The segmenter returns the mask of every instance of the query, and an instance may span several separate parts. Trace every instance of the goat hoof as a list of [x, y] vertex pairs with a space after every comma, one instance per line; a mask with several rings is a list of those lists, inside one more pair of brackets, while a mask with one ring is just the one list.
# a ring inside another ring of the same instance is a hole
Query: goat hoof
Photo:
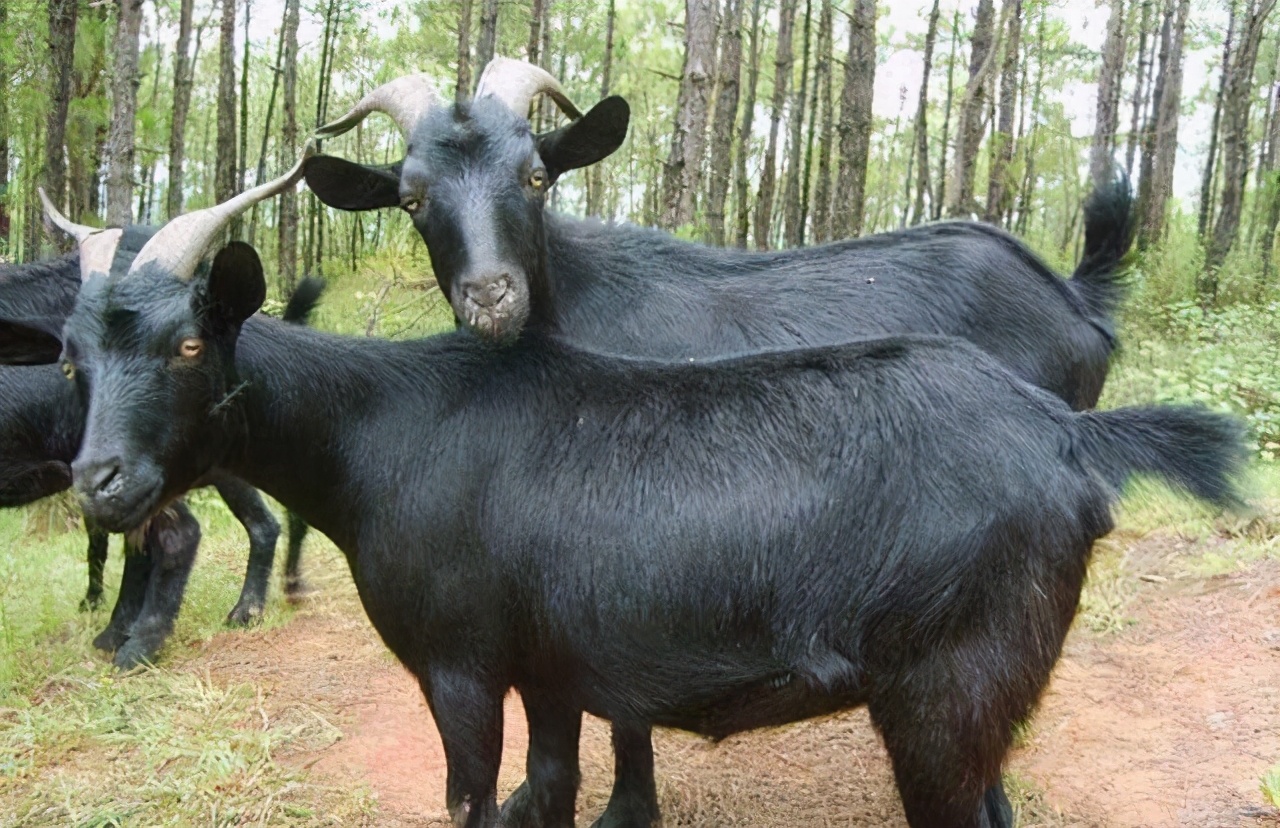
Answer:
[[256, 602], [241, 602], [236, 605], [228, 615], [225, 622], [229, 626], [247, 627], [258, 624], [262, 621], [264, 610], [263, 604]]
[[125, 644], [128, 639], [128, 634], [117, 628], [109, 626], [100, 633], [94, 638], [92, 643], [95, 648], [102, 651], [110, 653], [115, 653]]
[[286, 580], [285, 589], [285, 595], [288, 602], [294, 604], [303, 602], [314, 596], [315, 592], [302, 577], [290, 577]]
[[88, 595], [79, 603], [79, 611], [84, 612], [88, 612], [95, 611], [101, 608], [103, 601], [102, 595]]
[[660, 828], [662, 821], [656, 809], [645, 807], [630, 809], [615, 806], [611, 801], [605, 812], [596, 821], [591, 824], [591, 828]]
[[113, 662], [117, 669], [124, 671], [128, 671], [140, 666], [149, 666], [154, 663], [154, 657], [160, 648], [159, 644], [151, 644], [135, 638], [130, 638], [116, 653]]

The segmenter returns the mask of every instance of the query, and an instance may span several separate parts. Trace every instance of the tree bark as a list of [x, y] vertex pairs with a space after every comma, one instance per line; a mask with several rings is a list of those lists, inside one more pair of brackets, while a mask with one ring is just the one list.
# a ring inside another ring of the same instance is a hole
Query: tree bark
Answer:
[[1216, 269], [1221, 266], [1234, 245], [1238, 233], [1250, 158], [1249, 117], [1253, 95], [1254, 71], [1266, 20], [1275, 6], [1277, 0], [1250, 0], [1241, 26], [1239, 42], [1232, 60], [1224, 95], [1222, 133], [1222, 194], [1221, 207], [1206, 258], [1207, 283], [1201, 293], [1203, 298], [1216, 300], [1217, 286]]
[[1094, 136], [1091, 149], [1090, 164], [1090, 178], [1095, 187], [1100, 186], [1111, 176], [1118, 123], [1119, 90], [1123, 77], [1126, 44], [1124, 0], [1111, 0], [1111, 10], [1107, 26], [1107, 37], [1103, 46], [1102, 63], [1099, 73]]
[[[283, 67], [285, 44], [284, 32], [288, 21], [282, 18], [281, 33], [272, 74], [272, 84], [265, 115], [261, 142], [254, 180], [254, 187], [262, 184], [265, 180], [267, 156], [275, 108]], [[255, 244], [257, 233], [260, 203], [252, 207], [247, 241], [251, 245]], [[288, 5], [286, 4], [285, 13], [287, 18]]]
[[953, 107], [955, 71], [957, 57], [960, 23], [960, 13], [958, 9], [954, 13], [952, 22], [951, 43], [947, 74], [947, 87], [944, 110], [944, 115], [938, 165], [938, 196], [933, 205], [933, 219], [937, 220], [941, 218], [944, 205], [947, 199], [947, 149], [951, 144], [949, 132]]
[[1280, 50], [1277, 50], [1277, 63], [1269, 96], [1271, 115], [1267, 130], [1266, 155], [1262, 165], [1267, 173], [1261, 177], [1260, 192], [1265, 195], [1267, 207], [1266, 221], [1262, 243], [1263, 265], [1258, 290], [1260, 299], [1272, 281], [1275, 239], [1280, 220], [1280, 182], [1277, 175], [1277, 168], [1280, 164]]
[[1018, 198], [1017, 211], [1016, 234], [1026, 235], [1027, 223], [1032, 211], [1032, 201], [1034, 190], [1039, 132], [1037, 125], [1043, 97], [1045, 35], [1046, 13], [1042, 5], [1037, 26], [1035, 53], [1037, 57], [1035, 79], [1032, 85], [1032, 94], [1028, 121], [1030, 125], [1025, 143], [1024, 170], [1022, 185]]
[[[809, 104], [809, 123], [806, 142], [800, 201], [799, 247], [805, 244], [811, 211], [810, 195], [814, 187], [813, 178], [814, 147], [817, 136], [820, 111], [824, 101], [822, 93], [822, 75], [824, 71], [829, 75], [831, 45], [830, 44], [830, 30], [823, 30], [822, 13], [820, 12], [817, 44], [815, 52], [813, 89]], [[829, 5], [829, 0], [819, 0], [824, 9]]]
[[[1017, 104], [1018, 67], [1022, 16], [1022, 0], [1005, 0], [1002, 16], [1007, 18], [1007, 34], [1004, 45], [1004, 59], [1001, 73], [998, 123], [993, 137], [992, 158], [989, 176], [985, 221], [992, 224], [1003, 225], [1004, 216], [1009, 210], [1012, 193], [1007, 177], [1014, 150], [1013, 134]], [[1113, 0], [1118, 4], [1123, 0]]]
[[865, 188], [872, 127], [872, 108], [876, 62], [876, 3], [872, 0], [854, 0], [850, 29], [849, 49], [845, 67], [838, 131], [840, 135], [840, 163], [833, 208], [837, 224], [833, 235], [847, 237], [861, 236], [865, 219]]
[[[8, 208], [9, 200], [9, 177], [10, 173], [9, 150], [9, 137], [10, 129], [8, 109], [8, 95], [0, 95], [0, 240], [5, 252], [9, 252], [11, 219]], [[4, 50], [0, 50], [0, 87], [8, 89], [11, 76], [8, 56]], [[6, 3], [0, 3], [0, 31], [4, 30], [8, 23], [8, 8]]]
[[711, 137], [707, 207], [707, 231], [704, 238], [710, 243], [719, 246], [725, 245], [725, 209], [732, 171], [731, 161], [733, 132], [737, 117], [741, 68], [742, 24], [744, 0], [729, 0], [721, 30], [721, 54], [718, 64], [720, 82]]
[[[71, 83], [74, 66], [74, 50], [79, 4], [74, 0], [50, 0], [48, 7], [48, 23], [51, 70], [51, 104], [47, 118], [43, 185], [52, 201], [61, 209], [66, 210], [66, 133], [68, 113], [72, 90]], [[61, 249], [69, 249], [68, 240], [58, 235], [55, 244]]]
[[1148, 33], [1151, 23], [1151, 9], [1153, 0], [1141, 0], [1141, 17], [1137, 24], [1139, 35], [1139, 49], [1135, 67], [1136, 75], [1131, 106], [1132, 110], [1130, 130], [1127, 141], [1126, 156], [1126, 174], [1132, 178], [1137, 149], [1142, 132], [1143, 112], [1149, 98], [1147, 86], [1150, 74], [1148, 70], [1151, 59], [1151, 53], [1155, 49], [1148, 50]]
[[923, 69], [915, 125], [916, 166], [918, 170], [918, 177], [915, 183], [915, 197], [910, 224], [919, 224], [926, 218], [925, 207], [926, 195], [931, 201], [933, 196], [930, 178], [930, 168], [928, 150], [928, 107], [930, 79], [940, 13], [940, 0], [934, 0], [929, 18], [924, 46]]
[[974, 181], [978, 154], [983, 136], [983, 113], [986, 103], [986, 84], [994, 69], [995, 47], [995, 23], [994, 0], [979, 0], [974, 32], [972, 37], [968, 83], [961, 103], [955, 137], [955, 149], [953, 182], [949, 194], [948, 215], [960, 216], [979, 212], [974, 199]]
[[775, 76], [769, 137], [764, 158], [758, 195], [755, 207], [755, 244], [759, 250], [768, 250], [771, 244], [772, 219], [776, 180], [778, 134], [787, 96], [792, 69], [792, 32], [796, 9], [795, 0], [780, 0], [779, 11], [779, 25], [775, 61]]
[[220, 33], [219, 73], [217, 113], [217, 130], [214, 195], [217, 202], [222, 203], [236, 195], [238, 178], [237, 172], [236, 107], [235, 46], [236, 0], [222, 0], [222, 11]]
[[118, 0], [118, 13], [114, 50], [115, 55], [112, 73], [112, 116], [108, 142], [107, 210], [106, 221], [108, 226], [123, 227], [132, 223], [132, 195], [134, 168], [134, 144], [137, 98], [140, 81], [138, 73], [138, 52], [143, 0]]
[[750, 40], [746, 91], [735, 164], [735, 181], [734, 185], [737, 222], [736, 245], [743, 248], [747, 247], [750, 231], [750, 184], [747, 171], [747, 160], [751, 150], [751, 139], [758, 86], [761, 31], [761, 0], [752, 0], [752, 24]]
[[[299, 10], [300, 0], [285, 0], [285, 17], [281, 36], [284, 43], [284, 54], [282, 78], [282, 105], [283, 119], [281, 139], [282, 155], [298, 152], [297, 101], [297, 73]], [[298, 220], [297, 197], [293, 188], [288, 188], [280, 197], [278, 234], [279, 240], [278, 262], [282, 286], [281, 295], [291, 296], [297, 283], [297, 240]]]
[[244, 19], [244, 45], [240, 87], [240, 101], [239, 148], [237, 162], [237, 192], [244, 192], [248, 163], [249, 99], [250, 55], [250, 38], [249, 34], [252, 0], [245, 0]]
[[179, 34], [174, 60], [174, 82], [173, 107], [168, 148], [169, 156], [167, 207], [167, 217], [171, 219], [181, 214], [183, 206], [183, 192], [185, 149], [185, 128], [190, 105], [192, 86], [192, 63], [189, 52], [193, 21], [194, 0], [181, 0], [179, 19]]
[[526, 48], [527, 62], [536, 65], [540, 65], [540, 55], [542, 39], [542, 29], [545, 23], [548, 0], [532, 0], [532, 5], [530, 23], [530, 35]]
[[819, 28], [819, 51], [815, 82], [818, 104], [821, 108], [821, 136], [818, 142], [818, 158], [813, 211], [813, 226], [814, 240], [818, 243], [824, 243], [832, 238], [832, 173], [831, 168], [835, 126], [833, 91], [834, 13], [832, 0], [823, 0]]
[[458, 31], [458, 42], [456, 55], [457, 69], [457, 82], [455, 90], [455, 100], [464, 100], [469, 97], [473, 86], [470, 49], [471, 27], [473, 8], [472, 0], [460, 0]]
[[1230, 71], [1233, 38], [1236, 19], [1236, 3], [1233, 1], [1228, 3], [1228, 28], [1224, 40], [1223, 53], [1218, 90], [1216, 95], [1210, 130], [1210, 139], [1204, 171], [1201, 184], [1197, 235], [1204, 236], [1211, 220], [1215, 169], [1218, 152], [1218, 144], [1224, 95]]
[[482, 72], [495, 55], [499, 9], [498, 0], [482, 0], [481, 23], [480, 35], [477, 46], [476, 65], [479, 71], [477, 75]]
[[670, 230], [674, 230], [693, 221], [702, 158], [705, 147], [710, 98], [713, 82], [714, 44], [717, 10], [715, 0], [686, 0], [685, 56], [670, 152], [664, 168], [663, 185], [663, 209], [660, 225]]
[[[1155, 122], [1149, 176], [1143, 175], [1150, 183], [1145, 189], [1145, 199], [1140, 189], [1142, 215], [1139, 231], [1139, 247], [1144, 249], [1163, 237], [1167, 203], [1172, 194], [1173, 175], [1176, 160], [1178, 121], [1181, 104], [1183, 66], [1183, 48], [1191, 0], [1177, 0], [1176, 8], [1171, 9], [1162, 28], [1161, 65], [1153, 100]], [[1144, 171], [1148, 162], [1144, 159]]]
[[801, 60], [801, 72], [800, 83], [796, 89], [789, 117], [790, 139], [789, 159], [784, 187], [784, 238], [786, 247], [799, 247], [803, 242], [803, 227], [805, 219], [802, 209], [802, 189], [807, 190], [808, 181], [801, 182], [804, 159], [803, 147], [804, 127], [808, 93], [808, 78], [810, 61], [812, 21], [812, 0], [805, 0], [805, 8]]
[[[607, 10], [605, 48], [601, 79], [601, 99], [607, 98], [611, 93], [611, 88], [615, 25], [616, 17], [615, 0], [609, 0]], [[590, 166], [588, 173], [587, 214], [595, 216], [604, 215], [605, 209], [604, 188], [602, 163], [597, 163]], [[612, 209], [606, 218], [612, 219]]]

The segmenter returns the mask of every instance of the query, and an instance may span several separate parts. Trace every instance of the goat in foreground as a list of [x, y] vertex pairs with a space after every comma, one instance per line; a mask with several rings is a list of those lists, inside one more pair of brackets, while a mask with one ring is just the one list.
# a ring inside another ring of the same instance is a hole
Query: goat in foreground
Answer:
[[[1014, 728], [1040, 696], [1072, 620], [1093, 542], [1111, 530], [1110, 506], [1131, 474], [1149, 472], [1214, 503], [1234, 502], [1232, 479], [1244, 455], [1237, 423], [1199, 409], [1159, 407], [1076, 413], [962, 340], [900, 335], [826, 347], [677, 363], [600, 355], [536, 334], [498, 350], [465, 331], [400, 343], [327, 335], [253, 315], [266, 294], [261, 264], [251, 247], [233, 242], [202, 268], [203, 253], [235, 215], [297, 181], [298, 171], [220, 206], [178, 218], [153, 238], [125, 274], [88, 281], [64, 332], [64, 352], [90, 405], [84, 443], [72, 468], [88, 513], [108, 527], [134, 526], [219, 466], [264, 489], [328, 535], [345, 552], [364, 607], [383, 640], [418, 679], [440, 730], [448, 761], [447, 805], [459, 827], [573, 825], [582, 711], [636, 727], [675, 726], [717, 738], [866, 704], [888, 750], [912, 828], [1011, 825], [999, 774]], [[518, 688], [529, 719], [528, 794], [500, 811], [496, 799], [504, 694]], [[649, 813], [618, 810], [609, 825], [647, 825]]]
[[[581, 117], [554, 78], [529, 64], [498, 58], [486, 69], [473, 102], [445, 105], [422, 74], [401, 78], [369, 94], [349, 114], [321, 131], [336, 136], [376, 110], [391, 114], [412, 146], [406, 159], [389, 167], [367, 167], [324, 155], [307, 161], [308, 185], [329, 205], [349, 210], [399, 206], [407, 211], [427, 245], [435, 275], [459, 318], [482, 335], [502, 339], [524, 329], [554, 334], [591, 350], [648, 357], [699, 358], [754, 350], [832, 344], [872, 335], [930, 332], [964, 337], [1003, 362], [1019, 376], [1056, 394], [1077, 410], [1093, 407], [1101, 392], [1115, 342], [1112, 317], [1121, 295], [1122, 260], [1130, 247], [1134, 226], [1129, 182], [1118, 180], [1094, 192], [1084, 206], [1085, 252], [1071, 280], [1062, 280], [1021, 242], [997, 228], [973, 222], [946, 222], [811, 248], [765, 253], [724, 250], [683, 241], [661, 231], [572, 219], [546, 210], [546, 194], [563, 173], [609, 156], [625, 139], [630, 112], [623, 98], [607, 98]], [[642, 802], [657, 816], [652, 747], [647, 731], [623, 732], [615, 725], [616, 797], [630, 813]], [[534, 94], [550, 94], [576, 122], [546, 135], [534, 135], [526, 116]]]

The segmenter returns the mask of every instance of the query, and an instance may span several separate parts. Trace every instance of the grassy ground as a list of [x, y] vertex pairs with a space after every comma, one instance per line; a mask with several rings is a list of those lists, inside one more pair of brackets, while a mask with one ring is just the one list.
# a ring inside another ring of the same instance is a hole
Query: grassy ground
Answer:
[[[260, 688], [252, 680], [229, 684], [209, 679], [193, 651], [223, 629], [223, 617], [235, 601], [243, 575], [245, 540], [241, 529], [211, 490], [190, 498], [205, 537], [177, 629], [157, 669], [120, 677], [89, 643], [108, 615], [76, 611], [85, 586], [85, 538], [62, 504], [0, 513], [0, 825], [377, 825], [376, 806], [368, 791], [327, 785], [279, 757], [325, 744], [341, 737], [326, 711], [299, 704], [284, 716], [267, 717]], [[1159, 531], [1198, 539], [1215, 533], [1229, 538], [1179, 562], [1193, 578], [1241, 568], [1264, 556], [1280, 556], [1275, 528], [1256, 516], [1220, 518], [1155, 486], [1135, 486], [1119, 511], [1119, 530], [1099, 547], [1077, 621], [1098, 635], [1120, 634], [1130, 622], [1125, 609], [1135, 590], [1135, 575], [1127, 559], [1128, 541]], [[1228, 365], [1245, 358], [1212, 332], [1192, 337], [1194, 360], [1188, 362], [1188, 349], [1161, 338], [1162, 323], [1153, 323], [1122, 356], [1109, 387], [1108, 405], [1189, 396], [1244, 411], [1264, 432], [1272, 420], [1271, 401], [1236, 383], [1197, 385], [1184, 395], [1181, 382], [1197, 376], [1195, 364]], [[335, 280], [313, 322], [320, 328], [401, 338], [451, 327], [447, 306], [416, 270], [373, 259], [358, 274]], [[326, 540], [312, 536], [306, 550], [306, 571], [331, 573], [343, 612], [357, 612], [344, 560]], [[1038, 825], [1059, 825], [1033, 784], [1015, 778], [1010, 785], [1024, 818]], [[1280, 465], [1262, 461], [1253, 472], [1252, 487], [1259, 501], [1280, 501]], [[263, 622], [267, 628], [288, 624], [298, 610], [286, 605], [275, 587]], [[1280, 767], [1259, 780], [1259, 800], [1280, 804]], [[106, 576], [109, 607], [120, 573], [119, 539], [114, 539]], [[1274, 342], [1267, 331], [1252, 335], [1259, 352]], [[1259, 438], [1259, 451], [1274, 455], [1269, 433]]]

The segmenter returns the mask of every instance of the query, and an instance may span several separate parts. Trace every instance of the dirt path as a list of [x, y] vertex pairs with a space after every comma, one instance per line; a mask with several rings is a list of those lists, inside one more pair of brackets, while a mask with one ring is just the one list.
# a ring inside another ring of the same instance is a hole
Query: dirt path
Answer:
[[[1032, 826], [1168, 826], [1280, 828], [1280, 815], [1262, 807], [1258, 778], [1280, 760], [1280, 562], [1265, 561], [1233, 576], [1177, 580], [1173, 575], [1171, 542], [1149, 541], [1135, 549], [1129, 565], [1146, 578], [1127, 611], [1133, 623], [1117, 635], [1074, 632], [1029, 737], [1012, 758], [1010, 772], [1031, 783], [1021, 825]], [[443, 807], [445, 763], [438, 737], [414, 679], [389, 657], [353, 601], [340, 600], [306, 610], [280, 630], [217, 636], [193, 662], [219, 679], [258, 682], [273, 716], [289, 715], [294, 704], [329, 712], [334, 737], [284, 759], [335, 785], [364, 785], [378, 798], [377, 826], [448, 825]], [[667, 826], [904, 826], [887, 759], [863, 711], [830, 719], [736, 737], [716, 746], [679, 733], [657, 734], [659, 785]], [[584, 727], [581, 826], [602, 812], [612, 780], [607, 725], [591, 719]], [[518, 697], [508, 697], [501, 794], [519, 784], [527, 736]]]

